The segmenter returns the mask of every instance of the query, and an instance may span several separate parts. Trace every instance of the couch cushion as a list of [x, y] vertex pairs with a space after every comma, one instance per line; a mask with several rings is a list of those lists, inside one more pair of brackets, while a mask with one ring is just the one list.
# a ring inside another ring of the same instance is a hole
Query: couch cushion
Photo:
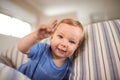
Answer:
[[120, 20], [118, 19], [119, 20], [114, 20], [101, 22], [90, 25], [87, 26], [85, 30], [85, 41], [80, 50], [80, 53], [76, 59], [74, 63], [72, 68], [72, 72], [70, 76], [70, 80], [120, 80]]
[[25, 63], [26, 61], [27, 63], [28, 57], [27, 59], [27, 55], [24, 54], [17, 50], [17, 46], [14, 46], [10, 48], [5, 51], [3, 51], [0, 55], [0, 62], [1, 62], [9, 66], [14, 68], [18, 68], [20, 65]]

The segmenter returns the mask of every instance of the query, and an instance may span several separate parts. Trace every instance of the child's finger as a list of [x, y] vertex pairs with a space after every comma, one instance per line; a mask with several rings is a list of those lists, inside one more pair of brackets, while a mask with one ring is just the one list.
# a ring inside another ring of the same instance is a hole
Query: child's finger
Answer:
[[57, 23], [57, 19], [53, 20], [50, 24], [50, 28], [54, 28], [55, 27]]

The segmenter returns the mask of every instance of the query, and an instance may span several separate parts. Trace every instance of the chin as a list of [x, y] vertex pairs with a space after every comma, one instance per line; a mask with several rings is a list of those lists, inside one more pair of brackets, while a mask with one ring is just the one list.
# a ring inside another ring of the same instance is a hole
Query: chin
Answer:
[[57, 56], [55, 57], [61, 58], [65, 58], [65, 56], [59, 53], [57, 53], [53, 55]]

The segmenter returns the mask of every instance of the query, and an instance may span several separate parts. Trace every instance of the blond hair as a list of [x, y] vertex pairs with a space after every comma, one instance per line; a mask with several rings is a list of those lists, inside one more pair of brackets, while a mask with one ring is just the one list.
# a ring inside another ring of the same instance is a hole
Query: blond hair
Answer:
[[[57, 25], [57, 26], [62, 23], [68, 24], [73, 26], [78, 27], [82, 30], [82, 40], [81, 38], [79, 42], [79, 46], [80, 46], [84, 39], [84, 30], [83, 26], [79, 21], [71, 19], [64, 19], [60, 21]], [[57, 30], [57, 27], [56, 28]]]

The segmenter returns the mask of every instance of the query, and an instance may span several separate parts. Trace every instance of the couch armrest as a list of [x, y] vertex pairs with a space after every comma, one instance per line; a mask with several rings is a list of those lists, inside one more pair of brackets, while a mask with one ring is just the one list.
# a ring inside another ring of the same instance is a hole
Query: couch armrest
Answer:
[[19, 51], [18, 52], [17, 46], [13, 46], [12, 48], [7, 49], [7, 50], [0, 53], [0, 62], [5, 64], [11, 67], [16, 69], [22, 64], [23, 64], [28, 61], [27, 55], [24, 54]]
[[[21, 65], [27, 62], [28, 60], [27, 55], [22, 53], [19, 51], [18, 52], [17, 45], [14, 46], [8, 49], [7, 50], [0, 53], [0, 62], [5, 64], [13, 68], [18, 69], [20, 65]], [[49, 44], [49, 38], [45, 38], [47, 39], [43, 39], [42, 41], [39, 42], [44, 42]]]

